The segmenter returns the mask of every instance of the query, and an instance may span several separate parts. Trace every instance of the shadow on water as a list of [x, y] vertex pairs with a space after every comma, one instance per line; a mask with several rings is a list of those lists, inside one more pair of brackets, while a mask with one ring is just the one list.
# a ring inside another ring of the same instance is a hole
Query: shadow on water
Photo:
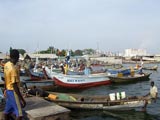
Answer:
[[146, 112], [136, 111], [132, 110], [134, 111], [82, 111], [76, 110], [75, 112], [75, 110], [71, 112], [71, 120], [160, 120], [160, 116], [158, 116], [150, 115], [150, 114]]

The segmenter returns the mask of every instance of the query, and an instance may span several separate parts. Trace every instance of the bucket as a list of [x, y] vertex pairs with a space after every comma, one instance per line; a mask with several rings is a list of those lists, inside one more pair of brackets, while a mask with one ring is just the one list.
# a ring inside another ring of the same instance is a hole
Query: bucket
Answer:
[[117, 92], [116, 95], [116, 99], [119, 100], [121, 99], [121, 96], [119, 92]]
[[124, 91], [122, 92], [121, 93], [121, 99], [127, 98], [126, 97], [126, 95]]
[[114, 101], [115, 99], [115, 93], [110, 93], [109, 96], [111, 101]]

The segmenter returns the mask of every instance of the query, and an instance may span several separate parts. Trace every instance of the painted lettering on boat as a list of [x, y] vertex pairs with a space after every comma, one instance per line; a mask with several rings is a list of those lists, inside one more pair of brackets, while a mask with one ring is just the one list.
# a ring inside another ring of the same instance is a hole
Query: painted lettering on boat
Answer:
[[75, 79], [67, 79], [67, 82], [76, 82], [74, 83], [79, 82], [84, 82], [86, 80], [82, 79], [77, 80]]

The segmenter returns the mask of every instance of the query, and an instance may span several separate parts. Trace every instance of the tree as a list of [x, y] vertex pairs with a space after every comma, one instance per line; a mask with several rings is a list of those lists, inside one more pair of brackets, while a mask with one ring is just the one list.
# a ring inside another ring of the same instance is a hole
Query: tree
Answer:
[[74, 54], [73, 50], [70, 50], [70, 54], [71, 56], [75, 56], [75, 52]]
[[24, 55], [26, 52], [24, 49], [16, 49], [18, 50], [20, 54]]
[[61, 52], [58, 48], [56, 51], [56, 55], [59, 56], [60, 56]]
[[54, 47], [50, 47], [46, 50], [42, 50], [37, 53], [44, 54], [51, 54], [55, 53]]
[[53, 46], [51, 46], [47, 49], [51, 52], [49, 53], [53, 53], [51, 54], [55, 53], [55, 50]]
[[66, 50], [63, 49], [61, 52], [61, 56], [66, 56]]
[[43, 54], [45, 54], [49, 52], [46, 50], [41, 50], [43, 51], [39, 51], [38, 53]]
[[83, 55], [82, 52], [83, 54], [82, 50], [77, 50], [74, 52], [75, 56], [82, 56]]

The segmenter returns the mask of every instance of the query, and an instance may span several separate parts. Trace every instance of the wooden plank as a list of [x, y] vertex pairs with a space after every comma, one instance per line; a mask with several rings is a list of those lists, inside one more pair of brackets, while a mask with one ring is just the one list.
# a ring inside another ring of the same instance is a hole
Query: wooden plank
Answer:
[[[52, 102], [47, 101], [39, 97], [27, 97], [29, 98], [25, 98], [27, 104], [25, 108], [24, 107], [25, 113], [25, 115], [23, 120], [68, 120], [70, 119], [69, 114], [70, 110], [67, 109], [63, 107], [59, 106], [56, 104]], [[4, 118], [3, 113], [1, 110], [0, 115], [0, 120], [3, 120]], [[15, 118], [14, 114], [12, 117]]]
[[26, 118], [26, 119], [31, 120], [58, 120], [56, 119], [63, 120], [68, 120], [69, 118], [69, 112], [71, 111], [63, 107], [56, 105], [55, 103], [49, 102], [41, 98], [37, 97], [29, 97], [31, 98], [26, 98], [26, 102], [27, 104], [25, 108]]
[[69, 112], [68, 110], [60, 106], [56, 105], [54, 106], [49, 106], [41, 108], [31, 110], [27, 111], [26, 110], [27, 115], [30, 120], [47, 120], [51, 119], [52, 120], [60, 118], [58, 119], [63, 120], [68, 120], [69, 118], [68, 114]]

